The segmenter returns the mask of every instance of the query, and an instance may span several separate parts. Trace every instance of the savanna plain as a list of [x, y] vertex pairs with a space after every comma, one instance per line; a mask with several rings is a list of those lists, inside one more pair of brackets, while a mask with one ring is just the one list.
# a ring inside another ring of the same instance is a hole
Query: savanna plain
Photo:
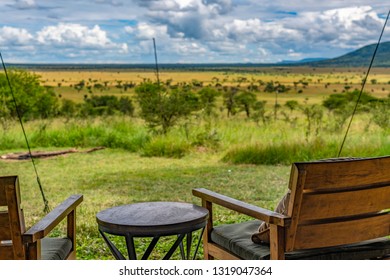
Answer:
[[[58, 101], [57, 113], [50, 117], [25, 120], [24, 125], [32, 151], [55, 151], [76, 148], [80, 152], [54, 157], [34, 159], [47, 198], [52, 208], [72, 194], [81, 193], [85, 197], [77, 212], [77, 259], [114, 259], [99, 233], [95, 216], [101, 210], [118, 205], [148, 201], [177, 201], [201, 204], [191, 193], [192, 188], [206, 188], [271, 210], [287, 190], [291, 163], [297, 161], [305, 161], [336, 157], [370, 157], [390, 154], [390, 68], [376, 68], [366, 77], [365, 68], [318, 68], [304, 67], [248, 68], [161, 70], [159, 74], [149, 69], [28, 69], [28, 73], [38, 76], [40, 85], [51, 90]], [[26, 219], [26, 225], [30, 226], [43, 216], [43, 204], [31, 160], [0, 160], [1, 175], [19, 175], [22, 203]], [[20, 125], [16, 119], [2, 120], [0, 147], [2, 155], [27, 151]], [[248, 218], [217, 207], [214, 216], [219, 223], [234, 223]], [[157, 246], [152, 258], [159, 259], [171, 244], [173, 238], [168, 238]], [[137, 253], [144, 251], [151, 240], [145, 238], [136, 240]], [[358, 99], [359, 102], [341, 153], [340, 148]], [[109, 103], [124, 100], [127, 110]], [[124, 240], [115, 238], [119, 247], [125, 251]], [[87, 154], [82, 151], [96, 147], [105, 148]], [[159, 103], [148, 93], [155, 90]], [[165, 110], [150, 110], [162, 104]], [[358, 97], [364, 81], [364, 93]], [[180, 258], [177, 251], [173, 258]], [[201, 250], [198, 258], [203, 258]], [[61, 234], [56, 230], [53, 235]]]

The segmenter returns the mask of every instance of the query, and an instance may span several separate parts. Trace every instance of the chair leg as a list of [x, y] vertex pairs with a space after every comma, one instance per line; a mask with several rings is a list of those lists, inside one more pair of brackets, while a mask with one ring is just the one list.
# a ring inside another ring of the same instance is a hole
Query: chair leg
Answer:
[[273, 260], [284, 260], [285, 258], [285, 243], [284, 228], [276, 225], [271, 224], [270, 227], [270, 259]]
[[204, 241], [204, 247], [203, 245], [204, 255], [204, 259], [207, 260], [214, 260], [214, 257], [213, 256], [209, 254], [209, 251], [207, 241]]

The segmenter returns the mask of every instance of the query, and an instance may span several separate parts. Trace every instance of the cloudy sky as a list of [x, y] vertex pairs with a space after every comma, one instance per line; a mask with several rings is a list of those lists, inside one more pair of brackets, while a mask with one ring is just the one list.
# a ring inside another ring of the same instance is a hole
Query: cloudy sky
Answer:
[[[377, 41], [381, 30], [390, 7], [388, 1], [380, 0], [363, 1], [355, 0], [341, 1], [287, 0], [76, 0], [0, 0], [0, 50], [6, 62], [43, 63], [154, 63], [153, 38], [156, 39], [159, 63], [185, 63], [244, 62], [262, 63], [318, 57], [335, 57]], [[390, 25], [384, 34], [383, 41], [390, 41]]]

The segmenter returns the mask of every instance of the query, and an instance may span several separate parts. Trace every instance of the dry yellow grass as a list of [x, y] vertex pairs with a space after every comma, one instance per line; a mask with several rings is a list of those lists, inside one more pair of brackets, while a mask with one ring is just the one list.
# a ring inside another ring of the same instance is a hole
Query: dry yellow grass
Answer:
[[[280, 67], [278, 68], [262, 68], [250, 69], [244, 72], [239, 69], [227, 71], [205, 71], [167, 70], [161, 69], [160, 79], [163, 83], [171, 79], [173, 84], [196, 81], [202, 82], [204, 86], [219, 83], [226, 86], [240, 86], [245, 89], [251, 84], [259, 86], [260, 90], [265, 87], [259, 83], [266, 83], [271, 81], [278, 82], [291, 87], [290, 92], [279, 96], [281, 100], [297, 99], [302, 100], [306, 98], [308, 103], [317, 102], [312, 100], [334, 93], [340, 93], [347, 87], [360, 90], [362, 81], [365, 76], [366, 69], [356, 68], [348, 69], [336, 68]], [[156, 73], [152, 70], [133, 69], [103, 70], [71, 70], [33, 71], [40, 76], [43, 84], [49, 86], [53, 86], [61, 97], [81, 102], [88, 90], [78, 92], [70, 87], [84, 80], [87, 86], [92, 86], [97, 83], [106, 84], [110, 87], [110, 91], [101, 91], [91, 90], [96, 94], [131, 94], [132, 91], [123, 92], [115, 87], [119, 80], [122, 84], [132, 82], [138, 84], [147, 79], [156, 81]], [[388, 96], [390, 92], [390, 69], [384, 68], [372, 69], [364, 90], [380, 98]], [[266, 94], [263, 98], [273, 100], [272, 94]], [[307, 82], [306, 87], [301, 82]], [[377, 81], [374, 85], [371, 80]]]

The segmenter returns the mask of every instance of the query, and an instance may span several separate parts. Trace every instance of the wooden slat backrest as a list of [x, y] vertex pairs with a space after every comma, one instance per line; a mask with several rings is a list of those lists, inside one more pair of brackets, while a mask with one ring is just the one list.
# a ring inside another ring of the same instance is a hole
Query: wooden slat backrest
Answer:
[[390, 183], [384, 186], [359, 189], [352, 191], [351, 190], [342, 192], [320, 193], [315, 193], [303, 194], [301, 210], [299, 218], [301, 221], [331, 218], [347, 216], [351, 216], [369, 213], [379, 212], [385, 209], [390, 209]]
[[390, 183], [390, 174], [389, 170], [390, 164], [390, 156], [385, 157], [358, 159], [338, 159], [326, 161], [327, 160], [308, 163], [296, 163], [297, 167], [304, 170], [311, 175], [306, 177], [304, 189], [307, 190], [348, 189], [350, 187], [370, 185], [383, 184], [383, 182]]
[[307, 163], [297, 163], [293, 165], [290, 183], [292, 193], [288, 213], [292, 218], [291, 226], [287, 229], [286, 238], [286, 251], [290, 251], [300, 249], [317, 248], [348, 244], [390, 235], [390, 157], [380, 157], [382, 158], [336, 160]]
[[[24, 219], [22, 211], [20, 208], [20, 190], [17, 176], [8, 176], [4, 177], [0, 177], [0, 204], [7, 206], [7, 210], [2, 212], [4, 213], [1, 219], [5, 226], [0, 228], [1, 231], [0, 236], [4, 236], [6, 238], [0, 240], [3, 244], [0, 255], [0, 258], [9, 259], [25, 259], [25, 246], [22, 241], [22, 234], [25, 230]], [[7, 218], [5, 218], [6, 212], [8, 216], [9, 226], [6, 225]], [[11, 258], [10, 249], [8, 248], [12, 248], [13, 253]]]
[[350, 244], [354, 243], [386, 236], [390, 235], [390, 214], [384, 214], [380, 215], [354, 220], [353, 219], [341, 222], [334, 222], [315, 224], [299, 225], [297, 229], [297, 233], [294, 245], [294, 250], [302, 249], [319, 248]]
[[9, 218], [8, 211], [1, 211], [0, 214], [0, 242], [6, 240], [11, 240], [11, 234]]
[[10, 260], [14, 259], [14, 252], [12, 244], [1, 244], [0, 247], [0, 260]]

